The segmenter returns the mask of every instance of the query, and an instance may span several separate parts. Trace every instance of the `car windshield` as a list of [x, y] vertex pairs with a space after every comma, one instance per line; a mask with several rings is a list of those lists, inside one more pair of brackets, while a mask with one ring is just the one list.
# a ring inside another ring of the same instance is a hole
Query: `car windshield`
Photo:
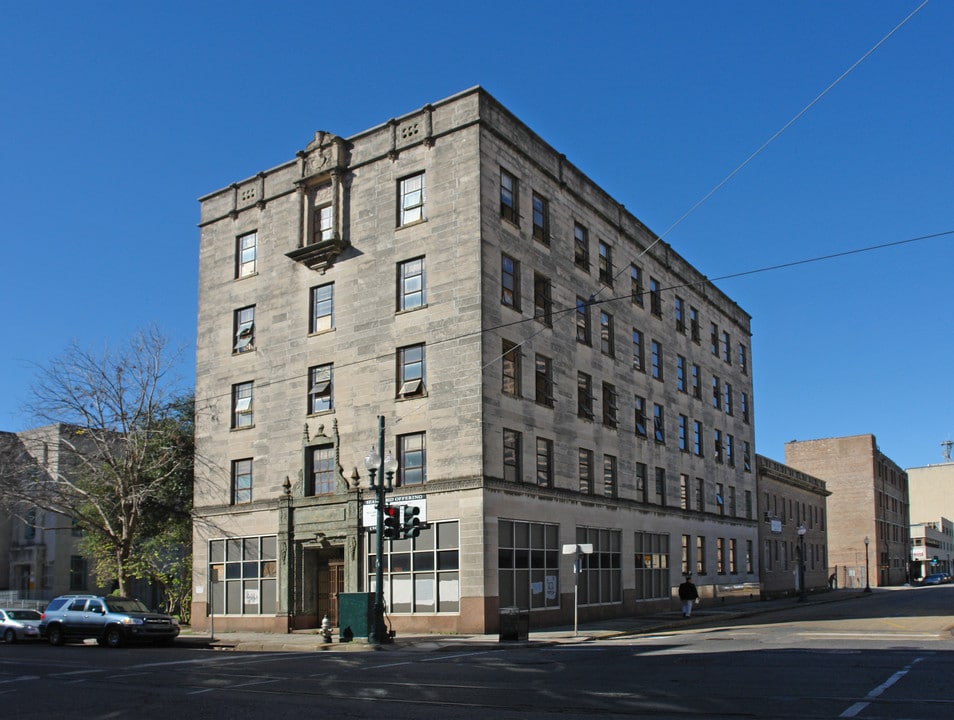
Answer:
[[39, 612], [32, 610], [10, 610], [6, 611], [9, 618], [19, 620], [38, 620], [42, 617]]
[[106, 598], [106, 605], [111, 612], [149, 612], [149, 610], [140, 600], [129, 598]]

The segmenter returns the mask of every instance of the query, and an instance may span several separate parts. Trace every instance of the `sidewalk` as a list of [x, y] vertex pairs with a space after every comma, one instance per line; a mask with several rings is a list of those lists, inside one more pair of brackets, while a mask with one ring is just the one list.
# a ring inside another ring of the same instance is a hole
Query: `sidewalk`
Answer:
[[397, 649], [423, 651], [441, 651], [480, 647], [528, 647], [557, 644], [581, 643], [622, 636], [652, 633], [715, 621], [724, 622], [780, 610], [857, 599], [869, 596], [861, 590], [838, 590], [809, 596], [803, 604], [793, 597], [767, 601], [756, 601], [709, 607], [704, 605], [694, 611], [691, 618], [683, 618], [679, 610], [651, 615], [612, 619], [579, 625], [575, 634], [572, 625], [530, 631], [527, 641], [500, 641], [498, 634], [456, 635], [397, 635], [391, 643], [371, 646], [365, 638], [357, 638], [351, 642], [339, 642], [337, 632], [333, 633], [331, 642], [327, 642], [313, 629], [286, 634], [243, 632], [204, 634], [191, 632], [187, 627], [175, 642], [177, 646], [208, 648], [223, 651], [256, 652], [321, 652], [354, 652]]

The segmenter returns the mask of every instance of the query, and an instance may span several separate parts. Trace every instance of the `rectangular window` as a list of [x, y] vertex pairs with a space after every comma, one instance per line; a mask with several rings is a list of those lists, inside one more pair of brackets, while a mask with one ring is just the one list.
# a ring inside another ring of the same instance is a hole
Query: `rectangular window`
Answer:
[[311, 288], [311, 312], [310, 333], [316, 333], [330, 330], [334, 328], [334, 283], [324, 285]]
[[715, 323], [710, 323], [710, 351], [713, 356], [718, 356], [719, 352], [719, 341], [718, 328]]
[[334, 239], [334, 226], [332, 210], [332, 205], [328, 204], [321, 207], [316, 210], [316, 216], [317, 224], [314, 229], [314, 242], [317, 243]]
[[503, 454], [504, 480], [513, 483], [518, 483], [522, 481], [522, 434], [514, 430], [503, 428]]
[[521, 355], [519, 347], [515, 344], [506, 340], [502, 340], [502, 392], [513, 397], [520, 397], [521, 393]]
[[665, 443], [665, 432], [664, 409], [660, 404], [654, 404], [654, 438], [657, 443]]
[[745, 560], [746, 574], [754, 574], [753, 541], [751, 540], [746, 540]]
[[635, 596], [636, 600], [661, 599], [669, 599], [671, 591], [669, 573], [669, 534], [655, 533], [637, 531], [634, 535], [635, 571]]
[[603, 493], [605, 497], [612, 498], [617, 497], [618, 488], [617, 477], [617, 461], [615, 456], [609, 455], [604, 455], [603, 470]]
[[734, 437], [732, 434], [726, 434], [725, 442], [726, 458], [727, 464], [731, 467], [735, 467], [735, 460]]
[[695, 507], [698, 512], [705, 512], [705, 482], [703, 478], [697, 478], [694, 480], [696, 481], [695, 496]]
[[677, 332], [684, 333], [686, 325], [685, 323], [684, 306], [684, 301], [680, 296], [675, 296], [674, 300], [675, 322]]
[[694, 307], [690, 306], [689, 312], [690, 324], [690, 337], [692, 341], [699, 343], [701, 339], [700, 334], [700, 330], [699, 311]]
[[312, 414], [333, 410], [333, 364], [329, 363], [309, 368], [308, 414]]
[[399, 263], [398, 268], [398, 311], [406, 311], [416, 309], [426, 304], [426, 292], [425, 257], [419, 257]]
[[593, 547], [593, 554], [581, 555], [581, 571], [579, 579], [578, 597], [580, 605], [591, 605], [622, 602], [621, 534], [619, 530], [577, 527], [577, 544], [590, 543]]
[[614, 385], [604, 382], [602, 385], [602, 398], [603, 424], [609, 427], [615, 428], [618, 424], [618, 402], [616, 389]]
[[520, 287], [519, 262], [505, 254], [501, 254], [501, 303], [516, 310], [520, 310]]
[[650, 301], [652, 314], [658, 317], [662, 317], [662, 311], [661, 288], [659, 281], [651, 277], [650, 280]]
[[[691, 494], [690, 477], [686, 474], [680, 474], [680, 507], [684, 510], [690, 510]], [[690, 572], [689, 568], [685, 568], [683, 572]]]
[[724, 383], [723, 402], [725, 413], [730, 416], [733, 415], [733, 395], [731, 382]]
[[425, 219], [425, 207], [426, 191], [425, 176], [423, 172], [401, 179], [398, 186], [398, 225], [402, 226], [419, 222]]
[[679, 424], [678, 428], [679, 434], [679, 449], [684, 452], [689, 452], [688, 441], [688, 420], [687, 416], [680, 414], [679, 417]]
[[426, 478], [426, 459], [425, 434], [421, 432], [398, 436], [397, 440], [399, 452], [398, 460], [399, 464], [397, 486], [412, 486], [425, 484]]
[[578, 416], [583, 418], [592, 420], [594, 416], [593, 407], [592, 378], [586, 373], [578, 372]]
[[686, 360], [682, 355], [677, 355], [676, 367], [677, 371], [677, 390], [684, 393], [687, 391], [686, 380]]
[[600, 282], [612, 288], [613, 282], [613, 274], [612, 247], [603, 241], [598, 241], [599, 264], [598, 273]]
[[[428, 523], [422, 527], [418, 537], [384, 544], [382, 562], [384, 585], [382, 589], [385, 605], [390, 613], [458, 613], [460, 609], [460, 534], [458, 521]], [[370, 569], [366, 586], [369, 591], [374, 592], [376, 560], [372, 550], [368, 555], [365, 566]]]
[[730, 517], [737, 517], [737, 488], [733, 485], [728, 486], [728, 513]]
[[644, 303], [643, 299], [642, 278], [642, 273], [640, 268], [634, 264], [633, 264], [630, 271], [631, 285], [631, 297], [632, 303], [642, 307]]
[[250, 503], [252, 500], [253, 476], [252, 471], [252, 458], [238, 460], [232, 461], [231, 468], [231, 500], [232, 504], [239, 504]]
[[577, 266], [587, 270], [589, 269], [589, 256], [588, 233], [587, 229], [578, 223], [574, 224], [574, 259]]
[[691, 380], [692, 396], [698, 399], [701, 399], [701, 371], [699, 365], [693, 363], [691, 366]]
[[591, 341], [590, 316], [588, 301], [582, 297], [577, 297], [576, 304], [576, 335], [577, 341], [583, 344], [590, 345]]
[[651, 340], [651, 347], [652, 378], [662, 381], [664, 378], [664, 373], [662, 351], [661, 344], [655, 340]]
[[613, 316], [605, 311], [600, 311], [600, 331], [601, 353], [610, 357], [615, 357], [615, 336]]
[[255, 306], [254, 305], [235, 310], [233, 320], [233, 336], [234, 340], [233, 353], [239, 354], [250, 351], [255, 349]]
[[579, 448], [578, 453], [579, 485], [579, 491], [584, 494], [592, 494], [593, 490], [593, 451], [583, 448]]
[[724, 487], [723, 483], [716, 483], [716, 488], [715, 497], [717, 508], [717, 512], [721, 515], [725, 515], [725, 502]]
[[498, 572], [499, 600], [501, 607], [516, 607], [526, 610], [540, 610], [560, 607], [560, 548], [559, 525], [516, 521], [500, 519], [498, 523]]
[[398, 349], [397, 358], [397, 377], [398, 397], [410, 397], [423, 395], [425, 391], [425, 344], [417, 344]]
[[740, 400], [741, 412], [743, 421], [747, 424], [750, 422], [749, 409], [748, 396], [746, 392], [742, 392], [740, 395]]
[[738, 346], [739, 364], [740, 370], [742, 374], [748, 374], [748, 361], [747, 348], [740, 343]]
[[500, 207], [501, 217], [516, 225], [519, 225], [518, 204], [518, 180], [509, 172], [501, 168], [500, 173]]
[[648, 502], [648, 470], [645, 463], [636, 462], [635, 473], [637, 500], [644, 503]]
[[753, 498], [752, 491], [748, 490], [744, 490], [744, 505], [745, 517], [748, 519], [753, 519]]
[[712, 377], [712, 404], [715, 409], [721, 410], [721, 404], [722, 400], [721, 391], [721, 384], [720, 379], [714, 375]]
[[537, 354], [535, 358], [535, 402], [546, 407], [553, 407], [554, 399], [552, 360], [544, 355]]
[[537, 485], [543, 487], [552, 487], [553, 481], [553, 440], [538, 437], [536, 441], [536, 460], [535, 465]]
[[70, 591], [85, 591], [87, 588], [87, 560], [83, 556], [77, 555], [70, 556], [69, 587]]
[[667, 504], [666, 491], [666, 469], [661, 467], [656, 467], [655, 472], [655, 503], [663, 506]]
[[552, 284], [549, 278], [536, 272], [534, 275], [534, 316], [537, 321], [542, 323], [547, 326], [552, 326]]
[[633, 369], [644, 372], [645, 371], [644, 356], [644, 345], [642, 332], [634, 328], [632, 332], [633, 352]]
[[645, 398], [638, 396], [634, 396], [634, 403], [635, 433], [637, 437], [648, 437], [647, 429], [646, 402]]
[[714, 429], [713, 435], [714, 451], [714, 458], [717, 463], [723, 463], [723, 450], [722, 431], [719, 429]]
[[243, 278], [257, 273], [257, 231], [238, 236], [236, 243], [236, 278]]
[[700, 421], [694, 420], [693, 423], [693, 452], [696, 456], [701, 457], [703, 456], [702, 426]]
[[696, 574], [702, 576], [707, 575], [706, 560], [706, 541], [704, 536], [697, 536], [696, 543]]
[[743, 441], [743, 468], [745, 472], [751, 472], [751, 452], [750, 445], [748, 441]]
[[253, 381], [239, 383], [232, 386], [232, 429], [248, 428], [254, 426], [253, 401]]
[[316, 495], [330, 494], [335, 491], [335, 449], [333, 445], [310, 448], [308, 455], [308, 481], [304, 494], [310, 496]]
[[545, 245], [549, 245], [550, 240], [549, 221], [549, 204], [547, 199], [534, 192], [532, 196], [533, 214], [533, 236], [535, 240], [539, 241]]
[[726, 571], [726, 548], [725, 539], [720, 537], [721, 538], [717, 538], [716, 556], [717, 562], [717, 574], [724, 575]]
[[731, 343], [730, 336], [728, 332], [723, 331], [722, 336], [722, 353], [723, 361], [727, 363], [731, 363]]
[[737, 573], [737, 540], [734, 538], [729, 538], [729, 561], [728, 565], [729, 573], [733, 574]]

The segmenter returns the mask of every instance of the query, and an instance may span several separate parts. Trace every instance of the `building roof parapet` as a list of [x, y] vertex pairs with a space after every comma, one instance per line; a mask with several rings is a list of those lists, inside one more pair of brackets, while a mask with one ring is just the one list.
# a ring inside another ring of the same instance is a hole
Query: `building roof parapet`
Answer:
[[826, 487], [825, 481], [781, 463], [756, 453], [757, 468], [760, 475], [766, 475], [777, 481], [827, 496], [832, 494]]

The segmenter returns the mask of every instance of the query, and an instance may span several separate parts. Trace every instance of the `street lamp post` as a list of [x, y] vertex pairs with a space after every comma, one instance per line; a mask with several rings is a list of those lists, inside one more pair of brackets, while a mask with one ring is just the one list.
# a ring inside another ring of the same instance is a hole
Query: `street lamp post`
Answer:
[[866, 575], [866, 586], [864, 592], [871, 593], [869, 570], [869, 538], [867, 535], [864, 539], [865, 549]]
[[[391, 492], [394, 473], [398, 465], [389, 452], [385, 457], [380, 456], [373, 445], [364, 461], [370, 477], [370, 486], [376, 495], [376, 541], [375, 564], [375, 594], [373, 610], [373, 620], [368, 639], [370, 644], [380, 644], [390, 642], [390, 637], [384, 624], [383, 578], [383, 519], [386, 506], [385, 494]], [[384, 448], [384, 416], [379, 416], [378, 448]]]
[[799, 543], [799, 595], [798, 602], [804, 601], [806, 596], [805, 591], [805, 561], [804, 540], [807, 530], [803, 523], [797, 527], [797, 532]]

